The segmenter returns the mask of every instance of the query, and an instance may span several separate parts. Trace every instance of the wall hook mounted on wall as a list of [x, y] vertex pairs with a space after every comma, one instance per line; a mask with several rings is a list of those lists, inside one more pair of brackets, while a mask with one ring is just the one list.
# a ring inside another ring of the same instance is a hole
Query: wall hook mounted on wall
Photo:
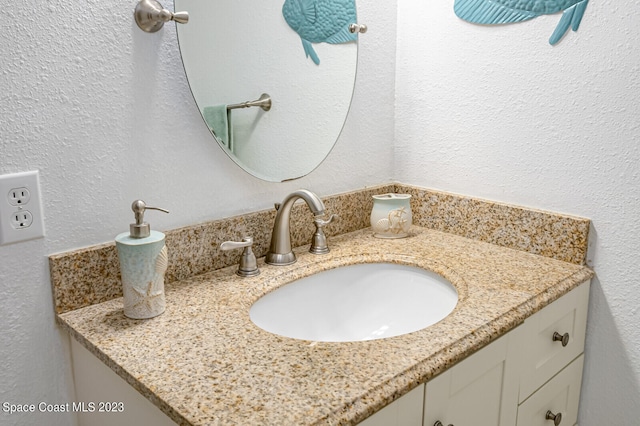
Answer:
[[155, 0], [140, 0], [136, 6], [134, 13], [135, 20], [137, 24], [143, 31], [151, 33], [156, 32], [163, 27], [164, 23], [171, 20], [183, 24], [188, 22], [189, 18], [188, 12], [179, 12], [173, 13], [168, 10], [163, 8], [161, 4]]
[[368, 28], [365, 24], [361, 24], [351, 23], [348, 28], [350, 33], [366, 33], [368, 29]]

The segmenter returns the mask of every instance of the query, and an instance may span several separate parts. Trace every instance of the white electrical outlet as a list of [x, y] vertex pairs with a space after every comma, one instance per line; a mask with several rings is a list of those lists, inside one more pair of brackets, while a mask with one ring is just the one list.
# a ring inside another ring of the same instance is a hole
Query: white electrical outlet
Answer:
[[31, 171], [0, 176], [0, 245], [2, 245], [44, 237], [44, 229], [43, 212], [41, 203], [38, 171]]
[[26, 210], [21, 210], [16, 213], [12, 214], [11, 219], [11, 224], [14, 229], [24, 229], [30, 227], [33, 223], [33, 216], [30, 211]]
[[30, 199], [30, 191], [25, 187], [21, 187], [19, 188], [13, 188], [9, 191], [8, 196], [9, 203], [13, 206], [19, 206], [28, 203]]

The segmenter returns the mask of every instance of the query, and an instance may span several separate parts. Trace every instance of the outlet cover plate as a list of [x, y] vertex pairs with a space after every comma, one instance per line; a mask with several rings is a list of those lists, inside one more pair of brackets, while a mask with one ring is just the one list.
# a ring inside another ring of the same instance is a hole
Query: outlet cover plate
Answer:
[[[40, 193], [39, 176], [38, 171], [24, 172], [4, 175], [0, 176], [0, 245], [4, 245], [44, 237], [44, 224]], [[31, 221], [16, 221], [16, 217], [29, 217]], [[22, 227], [17, 226], [16, 223], [22, 223]]]

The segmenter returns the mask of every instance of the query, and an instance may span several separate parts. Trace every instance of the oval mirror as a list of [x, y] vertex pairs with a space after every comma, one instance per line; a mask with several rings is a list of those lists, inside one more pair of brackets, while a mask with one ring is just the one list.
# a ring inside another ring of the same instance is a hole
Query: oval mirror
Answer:
[[[277, 182], [299, 178], [309, 173], [321, 163], [333, 147], [341, 131], [350, 106], [355, 81], [357, 58], [357, 36], [352, 34], [348, 40], [344, 35], [350, 25], [346, 22], [344, 29], [328, 28], [329, 32], [337, 30], [342, 35], [326, 35], [327, 42], [302, 40], [303, 27], [295, 31], [289, 23], [298, 18], [310, 20], [309, 15], [327, 5], [352, 5], [353, 13], [349, 18], [355, 22], [355, 0], [324, 0], [324, 4], [318, 0], [221, 0], [216, 2], [200, 0], [174, 0], [175, 10], [189, 11], [189, 23], [177, 26], [179, 45], [185, 70], [192, 93], [205, 122], [220, 147], [243, 169], [260, 179]], [[264, 102], [261, 106], [243, 107], [245, 102], [259, 100], [262, 95], [271, 98], [270, 108]], [[322, 21], [313, 16], [315, 31]], [[323, 16], [320, 9], [317, 16]]]

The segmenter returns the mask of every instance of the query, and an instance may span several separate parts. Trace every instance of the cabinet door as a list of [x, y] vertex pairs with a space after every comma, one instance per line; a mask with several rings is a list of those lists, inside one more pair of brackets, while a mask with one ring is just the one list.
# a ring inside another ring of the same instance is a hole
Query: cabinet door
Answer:
[[509, 342], [520, 330], [516, 329], [492, 343], [430, 381], [426, 383], [423, 426], [434, 426], [438, 420], [444, 425], [467, 426], [512, 426], [516, 423], [518, 380], [513, 357], [509, 357]]
[[419, 386], [397, 400], [382, 409], [359, 424], [361, 426], [422, 426], [422, 416], [424, 396], [424, 384]]
[[548, 419], [547, 413], [554, 416], [558, 415], [562, 416], [558, 423], [564, 425], [573, 425], [577, 422], [577, 418], [584, 356], [582, 355], [554, 377], [518, 407], [517, 426], [552, 426], [554, 423], [553, 419]]
[[[589, 282], [586, 282], [547, 306], [527, 319], [521, 327], [523, 331], [521, 335], [523, 339], [520, 345], [521, 379], [519, 402], [523, 401], [570, 362], [583, 352], [584, 348], [589, 288]], [[565, 347], [560, 337], [567, 333], [568, 340]], [[554, 333], [558, 333], [555, 341]]]

